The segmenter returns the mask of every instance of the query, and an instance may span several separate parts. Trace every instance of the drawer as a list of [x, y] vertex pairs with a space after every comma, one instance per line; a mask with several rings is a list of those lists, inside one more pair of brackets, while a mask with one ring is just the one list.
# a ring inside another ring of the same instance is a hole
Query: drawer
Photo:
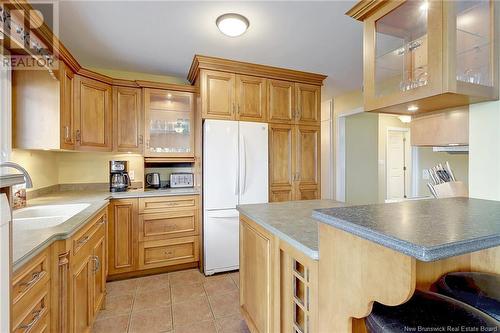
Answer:
[[18, 306], [14, 306], [13, 317], [13, 332], [17, 333], [34, 332], [50, 332], [50, 327], [49, 323], [50, 319], [50, 284], [46, 283], [38, 293], [33, 294], [33, 297], [30, 297], [30, 303], [22, 307]]
[[98, 237], [105, 233], [105, 227], [107, 216], [104, 209], [95, 219], [90, 222], [80, 230], [72, 237], [72, 241], [73, 255], [76, 256], [89, 242], [93, 237]]
[[13, 305], [20, 303], [25, 303], [24, 298], [29, 298], [33, 292], [34, 292], [50, 280], [50, 251], [47, 249], [41, 253], [16, 272], [15, 271], [12, 286], [12, 299]]
[[143, 241], [164, 239], [197, 235], [199, 232], [199, 227], [198, 214], [197, 210], [190, 209], [192, 210], [179, 210], [163, 213], [155, 213], [143, 214], [139, 216], [139, 240]]
[[159, 213], [164, 212], [170, 209], [187, 208], [193, 208], [197, 207], [198, 203], [198, 195], [192, 195], [190, 196], [169, 196], [163, 197], [141, 198], [139, 200], [139, 213]]
[[161, 240], [142, 242], [139, 243], [139, 269], [145, 269], [154, 268], [180, 264], [193, 262], [197, 262], [199, 259], [199, 245], [198, 236], [192, 236], [165, 240]]

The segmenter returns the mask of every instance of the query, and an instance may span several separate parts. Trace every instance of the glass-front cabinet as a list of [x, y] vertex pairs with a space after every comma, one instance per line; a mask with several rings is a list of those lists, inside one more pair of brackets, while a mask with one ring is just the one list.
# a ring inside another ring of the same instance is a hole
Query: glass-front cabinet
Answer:
[[194, 158], [193, 112], [193, 105], [194, 97], [192, 93], [151, 89], [145, 89], [144, 95], [145, 99], [145, 120], [146, 134], [145, 149], [144, 153], [145, 157], [163, 157], [186, 158]]
[[477, 102], [498, 99], [499, 92], [498, 81], [498, 33], [498, 18], [495, 19], [495, 5], [500, 5], [493, 0], [454, 1], [428, 0], [387, 0], [383, 1], [361, 1], [346, 14], [364, 22], [364, 94], [366, 111], [386, 112], [404, 114], [418, 113], [466, 105]]

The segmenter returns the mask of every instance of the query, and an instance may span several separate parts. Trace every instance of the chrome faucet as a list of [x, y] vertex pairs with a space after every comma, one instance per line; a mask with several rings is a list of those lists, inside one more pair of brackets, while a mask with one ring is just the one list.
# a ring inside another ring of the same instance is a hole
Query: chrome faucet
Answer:
[[27, 170], [18, 164], [13, 162], [2, 162], [4, 163], [0, 163], [0, 168], [2, 167], [6, 167], [15, 169], [19, 171], [23, 174], [26, 185], [26, 188], [31, 188], [33, 187], [32, 180]]

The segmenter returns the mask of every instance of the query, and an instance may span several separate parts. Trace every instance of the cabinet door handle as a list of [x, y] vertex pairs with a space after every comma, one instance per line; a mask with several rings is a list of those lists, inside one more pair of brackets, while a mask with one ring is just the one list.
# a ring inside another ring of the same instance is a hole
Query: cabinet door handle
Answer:
[[238, 116], [240, 113], [240, 106], [238, 103], [237, 110]]
[[31, 322], [25, 325], [20, 326], [21, 329], [25, 329], [25, 332], [28, 332], [38, 321], [41, 318], [42, 310], [37, 310], [32, 313], [33, 314], [33, 318]]
[[79, 142], [81, 141], [81, 134], [80, 130], [77, 130], [76, 133], [76, 141]]
[[32, 275], [32, 278], [28, 281], [22, 283], [19, 285], [27, 288], [25, 289], [29, 288], [32, 284], [36, 283], [40, 279], [42, 272], [40, 271], [36, 272], [35, 271]]
[[150, 145], [150, 141], [148, 140], [146, 140], [146, 148], [149, 149]]
[[101, 266], [100, 260], [98, 256], [93, 256], [94, 266], [93, 272], [95, 273], [99, 271]]
[[79, 246], [83, 245], [89, 240], [90, 236], [86, 235], [88, 236], [86, 236], [81, 239], [77, 241], [77, 246]]
[[70, 137], [70, 135], [69, 126], [65, 126], [64, 128], [65, 132], [65, 137], [66, 141], [69, 141]]
[[139, 140], [138, 138], [139, 144], [143, 144], [143, 135], [141, 135], [143, 134], [139, 135]]

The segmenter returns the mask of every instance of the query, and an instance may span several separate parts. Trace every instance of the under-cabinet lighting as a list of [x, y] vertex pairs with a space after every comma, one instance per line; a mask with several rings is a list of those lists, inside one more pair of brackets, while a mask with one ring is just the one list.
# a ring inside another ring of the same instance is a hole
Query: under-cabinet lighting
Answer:
[[233, 13], [229, 13], [219, 16], [216, 20], [216, 24], [219, 30], [225, 35], [231, 37], [236, 37], [241, 35], [245, 33], [249, 26], [249, 20], [245, 17], [239, 14]]
[[170, 93], [167, 94], [167, 99], [171, 99], [172, 98], [172, 94]]
[[418, 110], [419, 108], [418, 106], [412, 105], [408, 107], [407, 110], [411, 112], [414, 112]]

